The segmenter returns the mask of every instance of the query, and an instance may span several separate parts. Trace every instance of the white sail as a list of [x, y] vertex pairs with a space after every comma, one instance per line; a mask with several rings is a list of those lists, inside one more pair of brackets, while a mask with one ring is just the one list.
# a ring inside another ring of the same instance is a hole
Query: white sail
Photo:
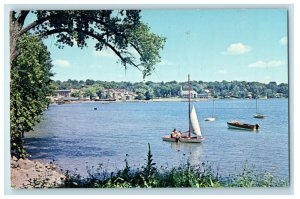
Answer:
[[202, 135], [198, 120], [195, 108], [193, 105], [192, 110], [190, 114], [190, 132], [197, 135], [198, 136], [202, 137]]

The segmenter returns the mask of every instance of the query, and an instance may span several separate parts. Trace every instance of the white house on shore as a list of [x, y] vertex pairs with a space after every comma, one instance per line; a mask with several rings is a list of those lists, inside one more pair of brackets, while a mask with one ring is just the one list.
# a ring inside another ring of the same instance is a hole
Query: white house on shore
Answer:
[[[189, 94], [189, 91], [185, 90], [182, 90], [182, 85], [180, 88], [180, 94], [179, 92], [180, 97], [187, 98], [188, 98]], [[197, 94], [198, 95], [196, 91], [192, 90], [190, 90], [190, 97], [193, 98], [197, 98]]]
[[[203, 93], [198, 94], [196, 91], [192, 90], [190, 90], [190, 97], [193, 98], [198, 98], [207, 99], [211, 97], [211, 94], [209, 90], [207, 89], [205, 89]], [[189, 91], [185, 90], [182, 90], [182, 86], [181, 85], [180, 91], [179, 93], [180, 97], [184, 98], [188, 98], [189, 94]]]

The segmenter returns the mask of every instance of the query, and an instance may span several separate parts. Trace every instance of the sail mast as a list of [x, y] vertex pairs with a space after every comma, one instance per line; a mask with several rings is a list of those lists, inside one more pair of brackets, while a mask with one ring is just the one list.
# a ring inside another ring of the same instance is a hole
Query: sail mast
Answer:
[[258, 111], [257, 100], [257, 96], [256, 99], [256, 113], [258, 113]]
[[213, 107], [212, 114], [212, 118], [214, 118], [214, 98], [213, 100]]
[[190, 114], [190, 76], [188, 73], [188, 105], [189, 103], [188, 108], [189, 123], [189, 131], [188, 136], [189, 138], [191, 134], [191, 130], [190, 121], [191, 121]]

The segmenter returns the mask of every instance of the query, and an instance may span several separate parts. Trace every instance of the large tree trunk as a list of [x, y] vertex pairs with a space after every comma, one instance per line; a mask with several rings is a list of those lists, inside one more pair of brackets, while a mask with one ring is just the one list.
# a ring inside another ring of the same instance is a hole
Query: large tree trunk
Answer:
[[15, 11], [10, 11], [10, 19], [9, 17], [10, 23], [9, 21], [10, 25], [10, 64], [14, 63], [13, 62], [19, 54], [19, 50], [17, 44], [19, 37], [26, 32], [27, 32], [27, 30], [22, 32], [21, 31], [24, 24], [25, 19], [30, 11], [26, 10], [25, 11], [21, 11], [19, 12], [17, 18], [16, 15], [15, 17], [16, 13]]
[[9, 17], [9, 39], [10, 57], [10, 62], [11, 64], [16, 57], [17, 57], [17, 51], [16, 46], [17, 48], [17, 43], [19, 31], [18, 32], [19, 27], [16, 20], [15, 21], [14, 11], [11, 11]]
[[20, 28], [20, 24], [18, 22], [15, 17], [15, 13], [16, 12], [12, 11], [10, 13], [10, 46], [10, 63], [12, 66], [12, 63], [15, 59], [19, 53], [19, 50], [17, 48], [17, 42], [19, 35]]

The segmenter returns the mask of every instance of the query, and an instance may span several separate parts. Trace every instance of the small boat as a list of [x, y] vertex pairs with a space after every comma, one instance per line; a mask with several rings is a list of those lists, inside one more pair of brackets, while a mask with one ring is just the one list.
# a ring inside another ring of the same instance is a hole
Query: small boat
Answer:
[[59, 105], [65, 104], [65, 102], [61, 100], [62, 101], [56, 101], [56, 104]]
[[265, 118], [265, 115], [258, 113], [257, 113], [252, 116], [255, 118], [261, 119]]
[[258, 100], [256, 97], [256, 113], [252, 116], [255, 118], [261, 119], [265, 118], [265, 115], [264, 115], [260, 113], [258, 113]]
[[212, 116], [205, 119], [205, 121], [215, 121], [214, 114], [214, 99], [213, 102], [213, 107], [212, 112]]
[[[188, 101], [189, 103], [188, 115], [189, 117], [189, 126], [188, 135], [182, 135], [181, 137], [175, 138], [170, 136], [166, 136], [162, 137], [163, 141], [175, 142], [190, 143], [201, 143], [204, 139], [202, 136], [202, 135], [199, 123], [197, 116], [195, 107], [193, 105], [191, 112], [190, 109], [190, 78], [188, 74], [189, 95]], [[194, 136], [190, 135], [193, 134], [194, 134]]]
[[257, 124], [250, 124], [242, 123], [237, 121], [233, 121], [231, 122], [227, 122], [228, 129], [229, 128], [235, 129], [248, 130], [258, 130], [259, 127], [261, 127]]

